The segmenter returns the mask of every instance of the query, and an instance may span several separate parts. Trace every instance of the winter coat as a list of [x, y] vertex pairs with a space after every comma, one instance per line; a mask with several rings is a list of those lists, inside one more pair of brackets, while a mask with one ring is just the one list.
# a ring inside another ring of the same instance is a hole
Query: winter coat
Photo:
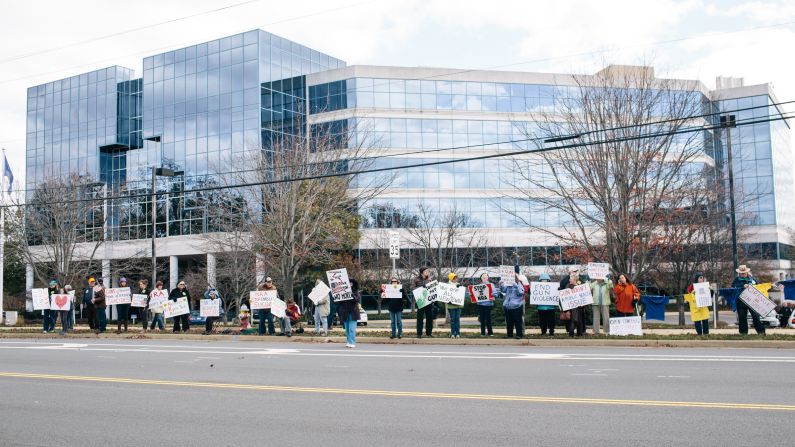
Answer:
[[524, 298], [525, 290], [523, 284], [518, 282], [511, 286], [507, 286], [501, 280], [500, 285], [500, 291], [504, 296], [503, 307], [509, 310], [519, 308], [524, 304]]
[[331, 306], [331, 302], [329, 294], [328, 294], [318, 302], [316, 306], [319, 310], [320, 316], [325, 318], [330, 314]]
[[169, 294], [169, 300], [173, 301], [177, 301], [178, 298], [187, 298], [188, 306], [191, 310], [191, 303], [190, 294], [186, 286], [185, 290], [180, 290], [178, 286], [172, 290]]
[[630, 314], [635, 312], [634, 303], [640, 299], [640, 294], [637, 288], [634, 284], [628, 283], [626, 284], [617, 284], [613, 287], [615, 298], [617, 311], [626, 314]]
[[[610, 292], [613, 287], [613, 282], [609, 280], [601, 282], [599, 281], [594, 281], [590, 282], [590, 289], [594, 299], [593, 305], [598, 305], [607, 306], [611, 305]], [[601, 305], [600, 302], [600, 296], [601, 298]]]
[[408, 301], [407, 294], [404, 288], [401, 292], [401, 299], [387, 299], [388, 303], [388, 308], [389, 312], [402, 312], [404, 308], [408, 305]]
[[347, 321], [349, 315], [352, 315], [354, 321], [358, 321], [360, 318], [359, 308], [358, 305], [361, 301], [361, 294], [358, 290], [353, 292], [353, 299], [341, 301], [337, 302], [337, 313], [341, 322]]
[[102, 309], [106, 308], [105, 299], [105, 289], [104, 287], [97, 291], [93, 291], [94, 306], [98, 309]]

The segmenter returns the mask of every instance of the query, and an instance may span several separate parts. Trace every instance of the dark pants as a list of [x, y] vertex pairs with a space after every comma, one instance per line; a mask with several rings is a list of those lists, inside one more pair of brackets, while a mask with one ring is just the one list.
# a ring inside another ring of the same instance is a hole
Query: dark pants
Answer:
[[515, 309], [504, 309], [505, 315], [507, 335], [509, 337], [514, 337], [514, 329], [515, 327], [517, 337], [523, 337], [524, 330], [523, 311], [523, 307], [519, 307]]
[[273, 316], [270, 309], [258, 309], [258, 321], [259, 319], [258, 328], [258, 335], [265, 335], [265, 321], [267, 320], [268, 335], [274, 335], [275, 332]]
[[738, 299], [736, 302], [736, 306], [738, 318], [739, 333], [743, 335], [748, 335], [748, 313], [750, 310], [754, 328], [757, 334], [765, 334], [765, 328], [761, 321], [760, 316], [746, 305], [742, 300]]
[[697, 321], [694, 322], [695, 328], [698, 335], [709, 335], [709, 321], [710, 320], [706, 319], [705, 320]]
[[124, 330], [127, 331], [128, 329], [128, 323], [130, 312], [130, 304], [120, 304], [116, 306], [117, 314], [117, 330], [121, 330], [122, 323], [124, 326]]
[[62, 327], [62, 333], [64, 333], [71, 329], [69, 322], [69, 314], [71, 313], [71, 309], [70, 311], [58, 311], [58, 313], [61, 319]]
[[585, 319], [585, 306], [571, 309], [571, 319], [566, 322], [566, 326], [569, 336], [574, 336], [576, 332], [576, 336], [584, 336], [586, 328]]
[[555, 325], [556, 325], [555, 318], [555, 309], [550, 309], [548, 310], [538, 310], [539, 322], [542, 336], [547, 334], [554, 335]]
[[87, 320], [90, 329], [93, 330], [97, 329], [98, 325], [95, 307], [93, 303], [89, 303], [84, 306], [84, 314]]
[[105, 306], [101, 307], [95, 307], [95, 314], [97, 323], [96, 330], [103, 333], [106, 329], [106, 325], [107, 319], [106, 314], [106, 310]]
[[433, 309], [434, 304], [430, 304], [420, 309], [417, 310], [416, 322], [416, 326], [417, 336], [420, 337], [422, 336], [423, 326], [423, 322], [425, 322], [425, 333], [428, 337], [432, 335], [433, 325]]
[[480, 329], [481, 335], [486, 335], [487, 331], [489, 335], [493, 335], [492, 318], [492, 314], [493, 306], [486, 306], [478, 305], [477, 308], [478, 308], [480, 323]]
[[215, 317], [207, 317], [205, 323], [205, 332], [209, 333], [213, 330], [212, 329], [214, 322], [219, 318]]
[[57, 315], [57, 311], [55, 311], [48, 309], [46, 309], [42, 311], [43, 313], [43, 331], [48, 332], [53, 331], [55, 327]]
[[330, 312], [328, 316], [326, 317], [327, 319], [327, 326], [330, 330], [333, 326], [333, 323], [335, 319], [335, 317], [337, 313], [337, 307], [338, 307], [333, 301], [330, 306]]
[[174, 322], [173, 332], [177, 332], [181, 330], [186, 333], [189, 329], [190, 323], [189, 318], [190, 314], [183, 314], [185, 315], [180, 315], [173, 318]]
[[145, 307], [139, 307], [141, 308], [136, 308], [137, 310], [137, 314], [141, 322], [144, 332], [147, 328], [148, 320], [148, 309]]

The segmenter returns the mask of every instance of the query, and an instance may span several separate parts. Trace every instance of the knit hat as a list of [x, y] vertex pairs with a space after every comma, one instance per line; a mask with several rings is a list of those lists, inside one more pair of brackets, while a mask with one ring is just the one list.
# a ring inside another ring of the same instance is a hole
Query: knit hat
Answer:
[[57, 286], [57, 282], [56, 280], [52, 280], [49, 282], [49, 286]]
[[457, 278], [457, 276], [454, 272], [450, 272], [448, 275], [448, 281], [451, 282], [455, 279]]
[[551, 279], [548, 273], [544, 272], [539, 275], [539, 281], [550, 281]]

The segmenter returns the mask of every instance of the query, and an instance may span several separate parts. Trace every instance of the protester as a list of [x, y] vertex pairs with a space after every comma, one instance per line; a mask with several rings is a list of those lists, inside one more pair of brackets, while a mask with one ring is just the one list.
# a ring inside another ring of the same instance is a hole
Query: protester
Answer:
[[519, 273], [515, 271], [513, 285], [507, 285], [503, 277], [500, 282], [500, 290], [504, 297], [503, 306], [505, 314], [507, 338], [514, 338], [514, 327], [516, 331], [516, 339], [522, 338], [524, 334], [524, 324], [523, 309], [525, 289], [519, 277]]
[[[214, 288], [208, 286], [207, 290], [204, 293], [204, 298], [206, 299], [213, 300], [213, 303], [218, 306], [219, 316], [223, 309], [221, 296], [219, 292]], [[212, 333], [212, 328], [215, 321], [217, 321], [220, 317], [206, 317], [205, 322], [205, 330], [203, 334], [208, 335]]]
[[[494, 305], [494, 301], [491, 300], [478, 302], [477, 305], [480, 323], [480, 328], [481, 336], [485, 336], [487, 331], [489, 337], [493, 336], [492, 317], [492, 312]], [[488, 273], [483, 273], [480, 278], [482, 284], [487, 284], [493, 287], [490, 283]], [[491, 293], [494, 293], [493, 289]]]
[[[390, 339], [402, 338], [403, 327], [402, 322], [403, 311], [407, 295], [405, 290], [401, 289], [400, 298], [394, 298], [388, 299], [388, 309], [390, 316], [390, 322], [391, 332]], [[398, 287], [400, 284], [399, 279], [393, 276], [390, 280], [390, 286]], [[385, 291], [382, 298], [386, 299]]]
[[66, 312], [67, 322], [67, 326], [66, 331], [74, 331], [74, 319], [75, 313], [76, 299], [74, 291], [71, 285], [64, 285], [64, 293], [70, 296], [70, 310]]
[[[68, 316], [71, 312], [71, 302], [70, 305], [70, 310], [60, 310], [51, 312], [54, 315], [58, 315], [53, 317], [53, 321], [56, 322], [56, 318], [60, 317], [62, 329], [59, 333], [60, 335], [64, 335], [68, 332], [69, 328], [69, 318]], [[64, 295], [69, 295], [65, 287], [69, 287], [71, 291], [71, 287], [72, 286], [66, 286], [60, 289], [57, 293]]]
[[[120, 304], [116, 305], [117, 317], [117, 329], [116, 333], [120, 335], [122, 324], [124, 327], [124, 332], [128, 332], [128, 323], [131, 305], [129, 304]], [[119, 279], [119, 288], [124, 288], [128, 287], [127, 280], [124, 276]]]
[[[687, 293], [684, 297], [688, 303], [691, 317], [698, 335], [709, 335], [709, 307], [698, 307], [696, 304], [694, 292], [694, 284], [707, 282], [705, 276], [698, 272], [695, 276], [693, 283], [690, 284], [687, 289]], [[712, 295], [714, 291], [710, 290], [710, 295]]]
[[[147, 330], [148, 318], [148, 305], [137, 308], [137, 314], [142, 324], [142, 330], [145, 334]], [[148, 297], [151, 291], [148, 287], [148, 279], [142, 278], [138, 283], [138, 294], [145, 295]]]
[[93, 287], [92, 300], [91, 298], [95, 310], [97, 326], [95, 331], [97, 334], [105, 332], [107, 319], [106, 313], [105, 294], [105, 288], [99, 283], [95, 283]]
[[625, 317], [634, 315], [636, 303], [640, 300], [640, 293], [635, 285], [630, 282], [626, 274], [619, 274], [617, 280], [617, 284], [613, 287], [617, 311], [620, 315]]
[[[315, 305], [313, 317], [315, 325], [315, 335], [321, 335], [321, 327], [322, 329], [322, 334], [324, 337], [328, 336], [328, 318], [330, 311], [330, 298], [329, 294], [327, 294], [319, 300]], [[322, 281], [318, 279], [316, 283], [320, 283]]]
[[[537, 308], [539, 319], [539, 323], [541, 330], [541, 335], [548, 335], [553, 338], [556, 324], [555, 319], [555, 312], [556, 306], [550, 305], [538, 305]], [[550, 282], [551, 280], [550, 276], [545, 272], [539, 276], [539, 282]]]
[[[179, 298], [186, 298], [190, 310], [190, 294], [184, 281], [179, 281], [177, 288], [170, 291], [169, 300], [176, 302]], [[174, 323], [172, 332], [176, 333], [180, 331], [187, 332], [189, 331], [190, 322], [189, 319], [190, 313], [173, 317]]]
[[[270, 308], [265, 309], [258, 309], [258, 335], [265, 335], [265, 323], [267, 319], [267, 322], [268, 335], [274, 335], [275, 332], [273, 316]], [[267, 277], [264, 283], [258, 287], [258, 291], [278, 291], [274, 285], [271, 277]]]
[[[569, 310], [567, 322], [566, 323], [567, 332], [571, 338], [575, 335], [581, 338], [585, 333], [585, 306], [580, 306]], [[573, 288], [584, 283], [579, 276], [579, 267], [575, 266], [571, 266], [569, 269], [569, 274], [560, 281], [559, 290], [563, 290], [567, 288]], [[567, 311], [561, 312], [561, 319], [563, 320]]]
[[361, 295], [358, 282], [352, 278], [350, 281], [352, 291], [353, 299], [346, 300], [338, 302], [337, 310], [339, 318], [343, 325], [346, 337], [346, 347], [351, 348], [355, 348], [355, 341], [357, 322], [360, 318], [359, 307], [361, 300]]
[[[739, 297], [736, 302], [736, 307], [738, 320], [739, 332], [742, 335], [748, 335], [748, 323], [747, 319], [749, 310], [750, 310], [753, 322], [754, 328], [757, 334], [765, 335], [765, 328], [761, 321], [760, 317], [754, 310], [749, 308]], [[739, 275], [732, 282], [732, 288], [745, 289], [757, 283], [751, 276], [750, 269], [745, 265], [740, 265], [736, 271]]]
[[[446, 303], [446, 309], [447, 309], [450, 321], [450, 331], [451, 333], [450, 338], [460, 338], [460, 325], [461, 313], [464, 306], [451, 303]], [[458, 277], [454, 272], [448, 273], [448, 284], [458, 287]]]
[[[423, 322], [425, 322], [425, 333], [427, 337], [432, 337], [433, 324], [435, 307], [435, 303], [431, 303], [421, 309], [417, 308], [416, 321], [417, 338], [422, 338], [423, 328]], [[430, 271], [428, 267], [421, 267], [419, 271], [419, 276], [414, 281], [414, 289], [422, 287], [424, 288], [431, 281], [430, 276]]]
[[301, 319], [302, 313], [300, 308], [297, 304], [293, 298], [289, 298], [286, 303], [286, 308], [285, 313], [288, 320], [291, 333], [293, 332], [300, 333], [305, 332], [302, 326]]
[[[43, 333], [48, 333], [54, 331], [56, 325], [57, 319], [57, 310], [44, 309], [42, 312], [43, 318]], [[57, 281], [52, 279], [49, 283], [48, 291], [47, 292], [50, 303], [52, 300], [52, 295], [57, 294], [60, 292]]]
[[95, 307], [93, 303], [93, 290], [96, 284], [95, 278], [89, 277], [87, 281], [88, 285], [84, 290], [83, 297], [83, 307], [90, 329], [95, 331], [98, 327], [98, 324]]
[[[164, 310], [163, 306], [160, 305], [152, 307], [151, 303], [148, 307], [152, 313], [152, 321], [149, 330], [155, 330], [156, 324], [159, 332], [165, 330], [163, 314]], [[164, 286], [163, 282], [158, 280], [155, 285], [155, 289], [150, 292], [149, 297], [149, 304], [153, 297], [167, 296], [166, 292], [163, 288]]]
[[600, 319], [607, 336], [609, 333], [610, 304], [610, 294], [613, 288], [613, 284], [611, 280], [597, 279], [590, 282], [590, 289], [594, 299], [592, 307], [593, 315], [593, 334], [596, 336], [600, 335], [600, 328], [601, 330]]

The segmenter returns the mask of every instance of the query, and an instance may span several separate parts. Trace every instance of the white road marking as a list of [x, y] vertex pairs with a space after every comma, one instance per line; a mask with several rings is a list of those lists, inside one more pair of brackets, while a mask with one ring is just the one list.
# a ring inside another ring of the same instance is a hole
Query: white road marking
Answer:
[[570, 375], [575, 376], [607, 376], [607, 374], [589, 373], [573, 373]]

